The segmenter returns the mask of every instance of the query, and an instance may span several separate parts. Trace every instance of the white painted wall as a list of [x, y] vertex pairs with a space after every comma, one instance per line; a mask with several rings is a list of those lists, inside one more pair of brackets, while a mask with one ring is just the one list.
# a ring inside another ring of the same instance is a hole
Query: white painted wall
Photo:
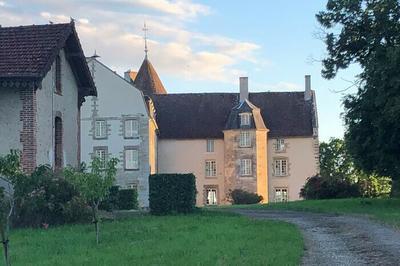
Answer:
[[22, 150], [22, 146], [20, 142], [20, 132], [22, 129], [22, 123], [19, 118], [20, 118], [20, 112], [22, 109], [22, 102], [20, 99], [20, 94], [18, 89], [14, 88], [3, 88], [0, 83], [0, 155], [4, 155], [9, 153], [11, 149]]
[[[173, 140], [159, 139], [158, 144], [158, 173], [193, 173], [196, 177], [196, 187], [197, 191], [196, 204], [198, 206], [204, 206], [203, 191], [205, 185], [218, 185], [218, 203], [225, 197], [224, 192], [224, 141], [221, 139], [215, 139], [214, 144], [214, 153], [208, 153], [206, 149], [206, 139], [186, 140]], [[213, 178], [209, 178], [205, 177], [205, 161], [208, 159], [215, 159], [217, 166], [217, 177]]]
[[[88, 59], [89, 68], [92, 72], [97, 89], [98, 97], [88, 97], [81, 109], [81, 160], [90, 164], [95, 146], [107, 146], [109, 158], [115, 158], [119, 159], [116, 183], [122, 188], [126, 188], [129, 184], [138, 183], [138, 193], [139, 205], [142, 207], [148, 207], [148, 177], [150, 172], [149, 155], [149, 141], [148, 137], [149, 133], [149, 119], [146, 106], [141, 92], [113, 71], [95, 59]], [[137, 146], [139, 150], [139, 170], [129, 171], [124, 171], [124, 146]], [[139, 120], [139, 137], [135, 139], [124, 139], [123, 134], [123, 117], [133, 117]], [[107, 139], [98, 140], [93, 138], [94, 130], [94, 121], [97, 119], [106, 119], [108, 126], [108, 135]]]
[[79, 143], [78, 120], [78, 87], [73, 73], [63, 50], [60, 51], [61, 65], [61, 81], [62, 93], [61, 95], [54, 93], [55, 89], [55, 62], [42, 81], [42, 86], [36, 91], [37, 101], [37, 154], [36, 159], [38, 165], [46, 164], [53, 165], [54, 158], [54, 121], [57, 113], [61, 113], [63, 128], [63, 156], [64, 166], [71, 166], [76, 167], [79, 165], [78, 158]]

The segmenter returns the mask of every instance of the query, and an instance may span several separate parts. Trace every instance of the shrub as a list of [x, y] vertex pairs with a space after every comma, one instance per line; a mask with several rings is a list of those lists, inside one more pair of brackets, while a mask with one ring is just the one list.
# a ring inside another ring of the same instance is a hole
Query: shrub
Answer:
[[361, 196], [359, 184], [352, 183], [348, 180], [344, 178], [321, 177], [317, 175], [307, 179], [306, 183], [303, 187], [300, 192], [300, 196], [306, 199], [323, 199], [344, 198], [357, 197]]
[[155, 174], [149, 176], [149, 199], [150, 209], [153, 214], [160, 215], [164, 215], [172, 213], [189, 213], [195, 210], [196, 193], [195, 176], [192, 174]]
[[230, 196], [232, 204], [255, 204], [260, 202], [264, 199], [263, 198], [262, 196], [255, 193], [253, 193], [240, 189], [236, 189], [230, 192]]
[[118, 209], [119, 191], [119, 187], [117, 186], [112, 186], [106, 199], [105, 199], [100, 203], [99, 208], [99, 209], [103, 210], [110, 211]]
[[118, 191], [118, 209], [123, 210], [137, 209], [138, 207], [137, 190], [135, 189], [123, 189]]
[[13, 220], [14, 226], [25, 227], [39, 227], [45, 224], [56, 225], [68, 223], [87, 221], [90, 215], [90, 211], [80, 198], [78, 193], [72, 185], [59, 174], [52, 171], [52, 169], [46, 166], [40, 166], [29, 176], [21, 176], [17, 177], [14, 183], [14, 191], [16, 199], [16, 206]]

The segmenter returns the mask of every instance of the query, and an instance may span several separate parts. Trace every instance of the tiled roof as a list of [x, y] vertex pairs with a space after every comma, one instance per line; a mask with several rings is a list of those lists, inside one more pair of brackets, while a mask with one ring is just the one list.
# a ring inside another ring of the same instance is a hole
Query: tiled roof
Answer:
[[[239, 93], [194, 93], [192, 94], [176, 94], [154, 95], [152, 97], [156, 110], [156, 118], [160, 133], [160, 139], [182, 139], [223, 138], [223, 132], [232, 108], [238, 104], [239, 98]], [[259, 108], [264, 121], [265, 126], [270, 130], [268, 135], [271, 137], [306, 136], [313, 136], [313, 115], [312, 101], [304, 101], [304, 92], [261, 92], [261, 93], [249, 93], [249, 101]]]
[[96, 90], [88, 68], [86, 62], [73, 22], [70, 23], [22, 26], [14, 27], [0, 27], [0, 80], [24, 79], [38, 81], [42, 79], [50, 69], [53, 62], [61, 49], [64, 48], [71, 66], [75, 69], [74, 73], [77, 78], [83, 94], [92, 95], [96, 95]]
[[167, 93], [157, 73], [151, 63], [146, 57], [143, 62], [133, 82], [134, 86], [142, 91], [144, 95], [150, 96], [154, 94], [165, 94]]

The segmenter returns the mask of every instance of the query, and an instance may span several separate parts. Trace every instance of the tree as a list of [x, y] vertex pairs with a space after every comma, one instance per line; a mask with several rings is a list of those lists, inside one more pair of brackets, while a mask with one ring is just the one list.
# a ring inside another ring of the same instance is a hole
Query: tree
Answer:
[[17, 175], [21, 174], [20, 170], [19, 155], [17, 151], [12, 150], [8, 155], [4, 156], [0, 156], [0, 180], [1, 184], [0, 191], [0, 231], [1, 239], [3, 244], [5, 265], [10, 266], [9, 249], [9, 236], [11, 215], [12, 215], [14, 208], [15, 202], [13, 190], [13, 183]]
[[400, 117], [400, 4], [398, 0], [354, 0], [350, 1], [334, 0], [329, 0], [327, 4], [327, 10], [317, 14], [317, 19], [326, 32], [325, 39], [328, 55], [323, 61], [322, 76], [328, 79], [334, 78], [339, 70], [347, 68], [351, 63], [357, 63], [362, 67], [362, 72], [359, 76], [360, 81], [358, 91], [355, 95], [349, 95], [344, 99], [346, 129], [345, 136], [346, 144], [356, 166], [369, 174], [376, 174], [382, 176], [390, 176], [392, 180], [392, 196], [400, 196], [400, 141], [400, 126], [398, 122]]
[[340, 178], [344, 177], [349, 180], [355, 180], [355, 170], [354, 165], [352, 159], [348, 153], [345, 145], [344, 141], [338, 138], [332, 138], [327, 142], [322, 142], [320, 145], [320, 173], [322, 177]]
[[100, 219], [98, 213], [98, 209], [100, 202], [106, 198], [114, 182], [116, 173], [116, 167], [118, 160], [114, 158], [109, 160], [104, 167], [104, 163], [98, 158], [94, 158], [90, 167], [90, 172], [86, 172], [85, 166], [80, 172], [70, 168], [64, 169], [64, 175], [76, 188], [89, 206], [91, 206], [93, 222], [95, 226], [96, 238], [96, 243], [99, 244], [99, 225]]

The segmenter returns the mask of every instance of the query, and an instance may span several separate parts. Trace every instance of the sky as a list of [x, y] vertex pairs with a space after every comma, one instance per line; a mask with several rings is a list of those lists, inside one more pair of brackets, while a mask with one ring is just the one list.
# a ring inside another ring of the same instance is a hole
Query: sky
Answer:
[[78, 34], [86, 56], [92, 56], [95, 50], [101, 61], [120, 74], [129, 69], [138, 70], [144, 57], [143, 25], [145, 21], [148, 29], [148, 56], [159, 75], [168, 93], [213, 92], [239, 92], [239, 76], [249, 76], [249, 92], [274, 91], [304, 91], [304, 75], [311, 75], [312, 87], [316, 92], [318, 109], [320, 141], [327, 141], [331, 137], [342, 137], [344, 130], [341, 114], [343, 112], [342, 99], [346, 94], [355, 92], [355, 88], [350, 85], [359, 71], [357, 65], [341, 72], [332, 80], [326, 80], [321, 77], [321, 60], [326, 56], [325, 45], [321, 39], [321, 30], [315, 18], [315, 14], [325, 9], [326, 1], [320, 0], [260, 0], [238, 1], [227, 0], [209, 1], [181, 0], [57, 0], [0, 0], [0, 25], [7, 26], [69, 22], [71, 17], [75, 19]]

